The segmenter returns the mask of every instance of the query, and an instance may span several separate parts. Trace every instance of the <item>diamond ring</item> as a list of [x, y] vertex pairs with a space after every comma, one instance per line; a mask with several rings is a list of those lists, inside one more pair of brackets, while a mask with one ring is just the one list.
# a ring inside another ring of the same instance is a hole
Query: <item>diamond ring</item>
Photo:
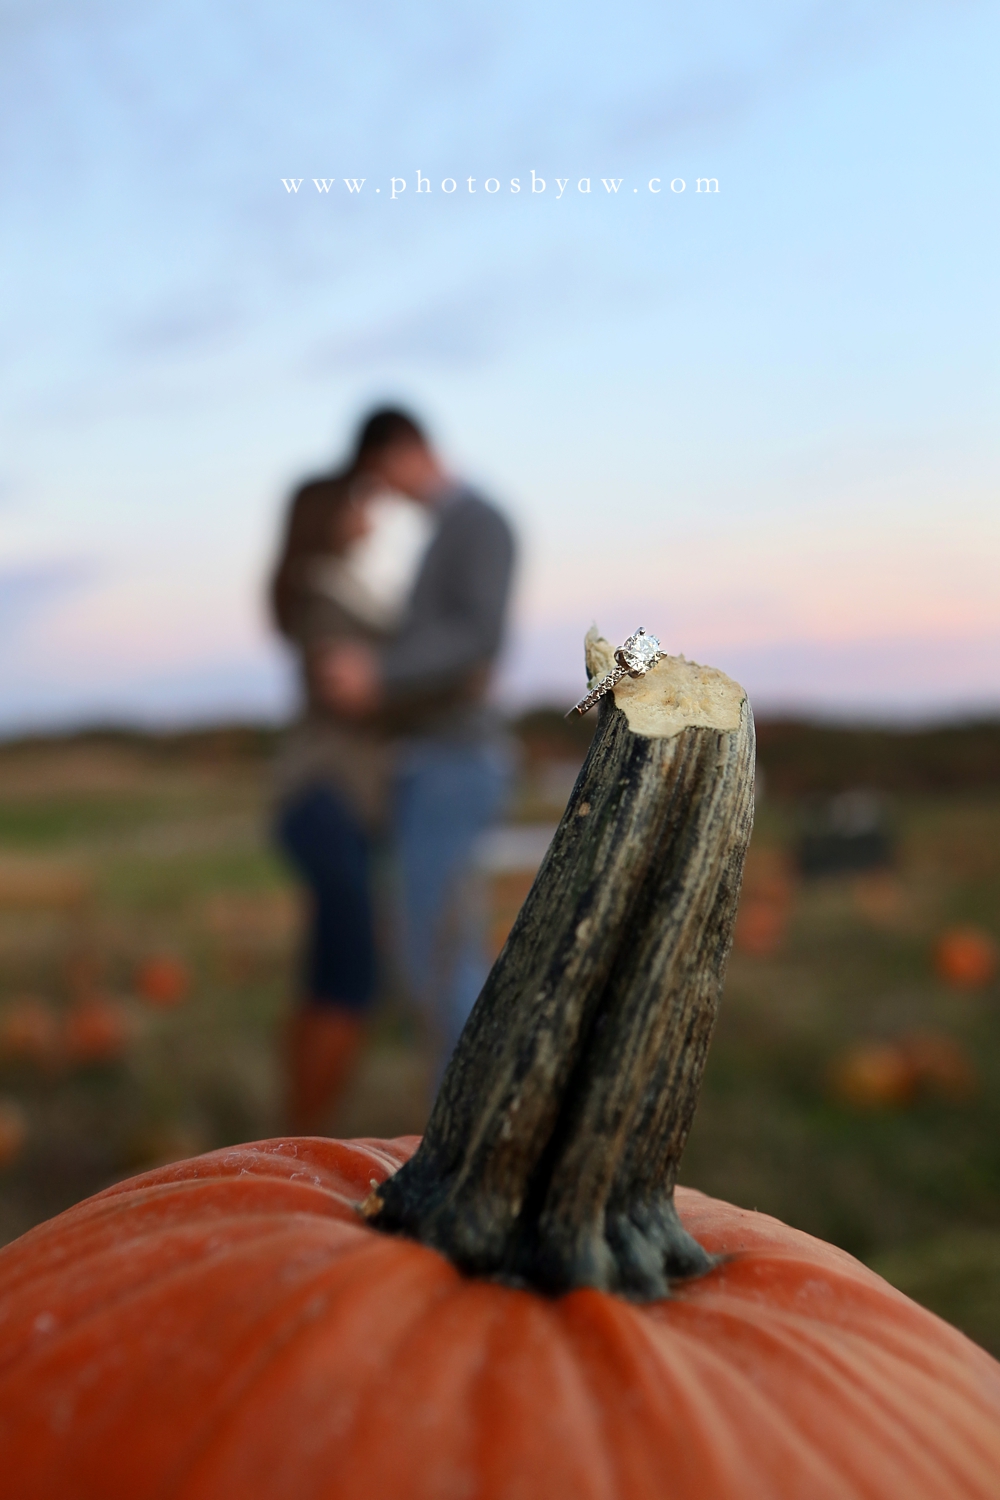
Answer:
[[642, 626], [614, 652], [616, 667], [598, 681], [595, 685], [564, 717], [568, 718], [576, 714], [585, 714], [592, 707], [625, 676], [640, 677], [668, 654], [661, 650], [658, 638], [645, 632]]

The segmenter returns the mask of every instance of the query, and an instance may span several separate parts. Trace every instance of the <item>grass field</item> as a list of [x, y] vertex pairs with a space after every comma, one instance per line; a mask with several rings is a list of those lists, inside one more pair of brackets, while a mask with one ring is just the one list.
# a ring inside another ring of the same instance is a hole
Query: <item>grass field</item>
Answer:
[[[916, 737], [879, 740], [816, 730], [767, 734], [761, 733], [767, 790], [758, 809], [741, 929], [682, 1179], [711, 1193], [770, 1213], [846, 1248], [1000, 1355], [1000, 988], [996, 979], [965, 989], [939, 979], [930, 956], [941, 932], [962, 923], [1000, 937], [1000, 775], [995, 731], [953, 757]], [[299, 897], [267, 839], [267, 734], [244, 731], [159, 740], [103, 735], [0, 746], [0, 1161], [0, 1241], [123, 1175], [156, 1162], [283, 1130], [278, 1043], [292, 985]], [[887, 804], [895, 851], [890, 869], [801, 882], [788, 855], [801, 821], [802, 797], [866, 780], [898, 789]], [[330, 1128], [341, 1134], [392, 1134], [421, 1129], [428, 1101], [419, 1030], [391, 993], [380, 1011], [361, 1075]], [[526, 726], [527, 756], [516, 816], [541, 823], [555, 819], [580, 748], [543, 717]], [[156, 955], [181, 962], [186, 995], [143, 998], [139, 969]], [[496, 885], [497, 925], [510, 919], [519, 887], [509, 874]]]

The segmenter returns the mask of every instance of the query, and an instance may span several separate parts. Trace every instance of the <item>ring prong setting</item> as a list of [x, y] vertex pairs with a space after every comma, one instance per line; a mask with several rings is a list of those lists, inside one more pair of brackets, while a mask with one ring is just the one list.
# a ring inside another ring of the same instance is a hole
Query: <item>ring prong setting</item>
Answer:
[[643, 676], [667, 654], [661, 650], [658, 638], [646, 632], [641, 625], [614, 653], [615, 668], [598, 681], [590, 691], [567, 713], [566, 717], [587, 712], [626, 675], [636, 678]]

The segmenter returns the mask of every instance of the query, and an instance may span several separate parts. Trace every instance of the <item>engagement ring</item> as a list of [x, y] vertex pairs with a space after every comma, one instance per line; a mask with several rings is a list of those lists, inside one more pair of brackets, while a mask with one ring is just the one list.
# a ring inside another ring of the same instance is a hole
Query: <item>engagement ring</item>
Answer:
[[614, 652], [617, 667], [598, 681], [595, 685], [564, 717], [568, 718], [575, 714], [584, 714], [593, 706], [625, 676], [640, 677], [668, 654], [660, 650], [660, 641], [653, 635], [647, 634], [642, 626]]

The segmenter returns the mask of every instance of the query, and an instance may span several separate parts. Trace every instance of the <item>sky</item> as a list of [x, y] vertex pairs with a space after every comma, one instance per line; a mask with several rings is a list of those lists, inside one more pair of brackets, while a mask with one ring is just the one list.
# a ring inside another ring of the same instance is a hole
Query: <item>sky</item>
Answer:
[[358, 417], [374, 402], [403, 402], [422, 414], [451, 464], [503, 507], [519, 533], [518, 593], [497, 691], [508, 705], [572, 701], [583, 688], [581, 637], [592, 621], [619, 640], [641, 623], [671, 651], [723, 668], [745, 684], [759, 712], [907, 720], [1000, 710], [1000, 507], [996, 504], [998, 10], [978, 0], [638, 3], [379, 4], [244, 0], [0, 0], [0, 733], [113, 720], [171, 724], [291, 713], [294, 675], [269, 626], [262, 595], [289, 489], [343, 455]]

